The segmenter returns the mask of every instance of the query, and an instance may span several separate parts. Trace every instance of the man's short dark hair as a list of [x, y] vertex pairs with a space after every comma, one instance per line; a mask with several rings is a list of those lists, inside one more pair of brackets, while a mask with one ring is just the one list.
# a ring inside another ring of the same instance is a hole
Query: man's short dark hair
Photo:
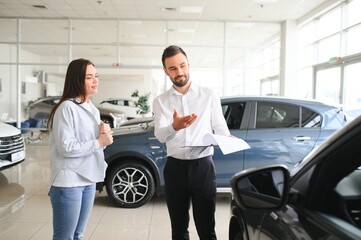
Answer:
[[174, 45], [170, 45], [172, 46], [168, 46], [165, 50], [164, 48], [164, 51], [162, 55], [162, 62], [164, 68], [165, 66], [165, 59], [173, 56], [179, 53], [182, 53], [187, 59], [187, 56], [183, 49], [180, 47]]

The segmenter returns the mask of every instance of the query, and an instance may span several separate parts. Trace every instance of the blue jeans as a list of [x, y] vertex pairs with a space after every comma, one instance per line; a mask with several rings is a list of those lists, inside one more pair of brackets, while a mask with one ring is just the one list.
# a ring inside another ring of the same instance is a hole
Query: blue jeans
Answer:
[[95, 184], [81, 187], [55, 187], [53, 185], [50, 189], [49, 194], [53, 210], [53, 240], [75, 240], [82, 239], [86, 226], [89, 217], [93, 206], [95, 194]]

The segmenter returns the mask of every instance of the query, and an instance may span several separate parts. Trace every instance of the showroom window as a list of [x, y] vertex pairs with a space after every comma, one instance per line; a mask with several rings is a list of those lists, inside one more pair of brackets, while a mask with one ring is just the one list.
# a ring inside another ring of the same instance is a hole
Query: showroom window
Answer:
[[342, 106], [346, 110], [357, 108], [361, 108], [361, 101], [357, 96], [352, 89], [351, 84], [360, 88], [358, 81], [354, 81], [361, 73], [359, 66], [361, 62], [361, 46], [358, 41], [361, 37], [361, 18], [359, 12], [361, 5], [361, 0], [352, 0], [340, 3], [332, 9], [325, 13], [304, 24], [301, 24], [298, 33], [298, 41], [299, 45], [298, 50], [298, 78], [300, 95], [309, 98], [313, 98], [333, 104]]

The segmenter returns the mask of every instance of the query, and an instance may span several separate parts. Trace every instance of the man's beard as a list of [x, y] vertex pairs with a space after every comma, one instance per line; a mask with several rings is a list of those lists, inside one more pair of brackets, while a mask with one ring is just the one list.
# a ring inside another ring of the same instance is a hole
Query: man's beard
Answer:
[[[188, 83], [189, 79], [189, 75], [184, 75], [180, 76], [177, 76], [176, 78], [172, 79], [171, 79], [174, 85], [178, 87], [182, 87], [186, 85]], [[179, 78], [181, 77], [183, 77], [186, 79], [183, 81], [176, 81], [177, 78]]]

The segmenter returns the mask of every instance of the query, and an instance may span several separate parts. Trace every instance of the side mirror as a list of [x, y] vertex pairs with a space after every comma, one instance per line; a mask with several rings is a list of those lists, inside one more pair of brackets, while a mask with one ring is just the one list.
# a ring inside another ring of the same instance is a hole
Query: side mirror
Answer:
[[283, 206], [288, 196], [290, 176], [288, 169], [282, 165], [277, 165], [264, 168], [252, 169], [243, 171], [235, 175], [231, 180], [231, 184], [235, 201], [239, 205], [244, 208], [263, 209], [277, 209]]

